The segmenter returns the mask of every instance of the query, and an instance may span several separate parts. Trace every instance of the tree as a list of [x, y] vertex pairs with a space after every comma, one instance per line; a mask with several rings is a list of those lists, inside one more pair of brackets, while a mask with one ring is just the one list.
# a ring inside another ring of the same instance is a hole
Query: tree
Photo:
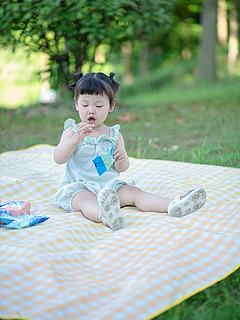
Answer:
[[226, 46], [228, 37], [228, 30], [227, 11], [227, 1], [225, 0], [218, 0], [218, 6], [217, 21], [217, 25], [218, 41], [220, 45], [225, 46]]
[[140, 76], [142, 77], [146, 77], [149, 71], [149, 53], [150, 49], [149, 46], [149, 42], [145, 39], [141, 41], [141, 46], [140, 63]]
[[132, 71], [131, 55], [132, 53], [132, 45], [130, 41], [123, 43], [121, 50], [122, 48], [122, 55], [125, 69], [124, 71], [123, 78], [123, 82], [127, 85], [129, 85], [133, 83], [134, 79]]
[[113, 48], [119, 48], [123, 42], [139, 38], [139, 39], [146, 38], [154, 31], [161, 27], [164, 29], [171, 21], [170, 16], [173, 6], [174, 0], [86, 0], [14, 0], [10, 1], [4, 0], [0, 2], [0, 15], [1, 19], [0, 30], [0, 42], [2, 46], [12, 45], [14, 47], [21, 43], [27, 46], [30, 51], [42, 51], [48, 54], [50, 58], [49, 65], [51, 74], [55, 80], [55, 88], [57, 83], [65, 83], [69, 80], [70, 68], [80, 71], [84, 62], [94, 59], [96, 48], [101, 44], [108, 44]]
[[199, 64], [199, 79], [202, 80], [213, 81], [217, 79], [216, 70], [216, 55], [217, 33], [217, 14], [218, 0], [203, 0], [202, 19], [202, 35], [200, 43]]
[[232, 2], [232, 7], [230, 13], [230, 22], [229, 39], [228, 58], [228, 66], [229, 74], [232, 75], [234, 74], [235, 68], [236, 63], [239, 51], [238, 32], [238, 25], [237, 12], [236, 1], [234, 0]]

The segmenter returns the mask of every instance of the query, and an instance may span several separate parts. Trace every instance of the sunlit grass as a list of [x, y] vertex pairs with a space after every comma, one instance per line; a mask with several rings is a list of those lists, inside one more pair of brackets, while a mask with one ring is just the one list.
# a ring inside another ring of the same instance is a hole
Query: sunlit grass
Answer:
[[[38, 103], [41, 90], [41, 71], [46, 69], [46, 55], [41, 53], [35, 53], [27, 54], [26, 48], [20, 47], [14, 51], [10, 48], [0, 49], [0, 79], [1, 83], [0, 90], [0, 107], [5, 108], [18, 109], [16, 108], [26, 107]], [[82, 70], [83, 73], [92, 72], [103, 72], [107, 74], [113, 71], [113, 66], [110, 62], [100, 63], [96, 63], [94, 60], [92, 63], [88, 62], [83, 65]], [[99, 55], [104, 50], [104, 47], [100, 47]], [[72, 75], [77, 71], [71, 68]]]
[[40, 75], [40, 68], [41, 70], [40, 61], [40, 54], [34, 53], [28, 56], [22, 47], [13, 52], [10, 47], [9, 49], [0, 50], [0, 79], [1, 83], [0, 90], [0, 107], [11, 108], [26, 107], [37, 102], [39, 95], [41, 86]]
[[187, 85], [183, 83], [177, 83], [173, 88], [171, 84], [167, 85], [163, 85], [161, 89], [152, 90], [148, 92], [144, 91], [144, 83], [142, 84], [143, 88], [142, 93], [133, 94], [125, 97], [121, 96], [122, 102], [130, 105], [134, 104], [140, 107], [145, 105], [158, 106], [162, 105], [164, 103], [182, 103], [186, 102], [197, 103], [202, 103], [206, 101], [223, 102], [236, 101], [240, 100], [240, 78], [234, 78], [232, 79], [227, 79], [219, 81], [215, 83], [201, 83], [197, 84], [195, 83]]

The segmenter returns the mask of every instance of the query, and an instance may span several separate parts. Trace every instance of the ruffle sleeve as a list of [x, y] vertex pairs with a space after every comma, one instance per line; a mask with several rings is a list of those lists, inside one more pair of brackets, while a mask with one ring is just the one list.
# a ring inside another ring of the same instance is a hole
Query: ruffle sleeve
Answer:
[[70, 127], [72, 127], [75, 132], [78, 130], [78, 125], [77, 125], [75, 120], [71, 118], [68, 118], [64, 123], [64, 130], [65, 130]]
[[117, 124], [115, 125], [114, 126], [110, 128], [111, 132], [111, 137], [114, 141], [115, 146], [118, 140], [119, 136], [120, 125], [118, 124]]

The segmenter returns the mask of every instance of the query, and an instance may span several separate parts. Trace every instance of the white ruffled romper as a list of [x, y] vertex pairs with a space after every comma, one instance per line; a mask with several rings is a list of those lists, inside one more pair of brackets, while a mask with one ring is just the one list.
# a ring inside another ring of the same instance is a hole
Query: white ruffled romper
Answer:
[[[66, 211], [74, 211], [71, 204], [73, 196], [80, 191], [89, 191], [97, 195], [101, 189], [107, 186], [112, 188], [117, 191], [117, 189], [126, 183], [117, 179], [120, 173], [114, 169], [114, 164], [104, 173], [100, 177], [92, 160], [97, 156], [109, 152], [109, 149], [112, 143], [116, 147], [119, 136], [120, 125], [115, 125], [110, 128], [110, 136], [104, 134], [97, 138], [86, 136], [76, 147], [72, 155], [66, 164], [61, 178], [58, 190], [55, 196], [57, 204]], [[75, 120], [69, 119], [64, 122], [64, 129], [72, 126], [73, 128], [77, 126]]]

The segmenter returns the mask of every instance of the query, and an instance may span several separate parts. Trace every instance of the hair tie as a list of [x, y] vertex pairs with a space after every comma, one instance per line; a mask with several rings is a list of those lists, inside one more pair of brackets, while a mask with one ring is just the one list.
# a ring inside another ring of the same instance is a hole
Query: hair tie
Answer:
[[79, 80], [83, 77], [83, 73], [78, 73], [74, 74], [75, 77]]
[[112, 81], [113, 79], [113, 78], [115, 75], [116, 74], [112, 72], [109, 74], [109, 77]]

